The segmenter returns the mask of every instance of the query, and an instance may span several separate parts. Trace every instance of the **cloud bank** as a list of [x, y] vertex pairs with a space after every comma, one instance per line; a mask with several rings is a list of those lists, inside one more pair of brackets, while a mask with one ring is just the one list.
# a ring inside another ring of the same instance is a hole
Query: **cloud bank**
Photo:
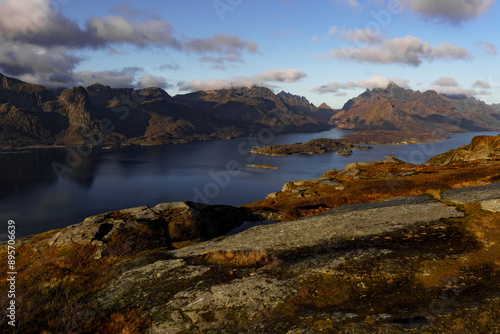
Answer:
[[357, 61], [365, 63], [386, 64], [403, 64], [418, 67], [423, 61], [446, 60], [462, 60], [471, 59], [472, 57], [468, 50], [459, 46], [446, 42], [433, 46], [417, 37], [411, 36], [406, 37], [381, 40], [380, 41], [372, 40], [361, 46], [349, 46], [339, 49], [329, 51], [323, 55], [319, 55], [316, 57], [325, 59], [332, 58]]
[[125, 4], [111, 10], [111, 15], [100, 17], [90, 17], [81, 25], [65, 17], [56, 3], [51, 4], [50, 0], [4, 0], [0, 5], [0, 45], [0, 71], [7, 75], [19, 77], [30, 82], [53, 87], [65, 85], [87, 84], [93, 77], [103, 83], [106, 79], [102, 76], [106, 73], [112, 75], [108, 82], [117, 84], [128, 83], [140, 87], [153, 82], [166, 87], [164, 80], [152, 80], [152, 76], [139, 78], [133, 75], [132, 81], [127, 73], [120, 71], [97, 72], [94, 76], [88, 71], [75, 72], [75, 68], [85, 59], [76, 55], [80, 50], [108, 50], [112, 53], [118, 52], [116, 48], [120, 49], [122, 53], [131, 48], [154, 48], [175, 50], [186, 53], [200, 55], [202, 61], [212, 63], [213, 67], [223, 69], [229, 64], [242, 63], [244, 54], [260, 52], [258, 46], [255, 42], [242, 39], [233, 35], [218, 35], [200, 38], [185, 36], [179, 37], [169, 21], [163, 20], [153, 13], [136, 10]]

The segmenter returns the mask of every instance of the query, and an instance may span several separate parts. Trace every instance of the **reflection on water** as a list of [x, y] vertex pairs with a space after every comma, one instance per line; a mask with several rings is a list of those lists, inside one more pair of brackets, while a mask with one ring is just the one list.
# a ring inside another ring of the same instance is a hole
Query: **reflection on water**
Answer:
[[[255, 144], [291, 144], [321, 137], [338, 138], [349, 131], [333, 129], [324, 133], [285, 134], [276, 136], [272, 142], [266, 142], [267, 138], [243, 138], [157, 147], [138, 147], [107, 151], [94, 149], [92, 153], [59, 180], [52, 167], [55, 161], [64, 165], [68, 152], [64, 149], [34, 150], [29, 153], [0, 155], [0, 221], [14, 219], [17, 223], [17, 237], [75, 224], [91, 214], [143, 205], [155, 205], [162, 202], [192, 200], [204, 201], [214, 204], [240, 205], [264, 198], [268, 193], [280, 190], [284, 183], [293, 180], [319, 177], [329, 169], [342, 169], [348, 162], [379, 160], [393, 153], [397, 158], [414, 163], [422, 163], [432, 156], [469, 143], [474, 135], [492, 133], [466, 133], [450, 135], [450, 140], [424, 145], [378, 146], [368, 151], [355, 151], [352, 156], [338, 156], [333, 152], [311, 156], [271, 157], [251, 155], [248, 150]], [[248, 164], [273, 164], [280, 170], [255, 169], [245, 166]]]

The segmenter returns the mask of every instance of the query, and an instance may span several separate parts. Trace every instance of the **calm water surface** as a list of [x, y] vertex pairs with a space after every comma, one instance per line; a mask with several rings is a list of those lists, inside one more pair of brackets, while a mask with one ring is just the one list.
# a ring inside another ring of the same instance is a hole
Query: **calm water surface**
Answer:
[[[432, 156], [469, 143], [473, 136], [483, 134], [493, 135], [497, 133], [466, 133], [449, 135], [452, 139], [424, 145], [376, 146], [370, 151], [356, 151], [350, 156], [338, 156], [334, 152], [309, 156], [269, 157], [250, 154], [249, 149], [254, 145], [292, 144], [322, 137], [339, 138], [350, 131], [333, 129], [326, 132], [254, 137], [154, 147], [139, 147], [111, 150], [95, 150], [75, 167], [58, 178], [53, 168], [53, 162], [64, 164], [68, 153], [65, 149], [33, 150], [29, 153], [0, 155], [0, 221], [15, 220], [17, 224], [17, 237], [38, 233], [76, 223], [91, 215], [108, 211], [143, 205], [153, 206], [163, 202], [192, 200], [214, 204], [240, 205], [262, 199], [270, 192], [278, 191], [288, 181], [318, 177], [330, 169], [342, 169], [348, 162], [379, 160], [392, 153], [399, 159], [418, 164], [422, 163]], [[258, 169], [246, 167], [247, 164], [271, 164], [281, 169], [277, 170]], [[5, 240], [6, 234], [0, 230], [0, 240]]]

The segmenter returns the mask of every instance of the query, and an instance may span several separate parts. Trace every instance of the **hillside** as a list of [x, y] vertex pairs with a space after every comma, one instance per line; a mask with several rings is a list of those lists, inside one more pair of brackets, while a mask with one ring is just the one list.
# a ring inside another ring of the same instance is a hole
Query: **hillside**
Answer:
[[500, 131], [500, 117], [498, 111], [482, 102], [473, 98], [440, 95], [434, 91], [421, 92], [402, 88], [392, 82], [384, 89], [380, 88], [368, 89], [357, 97], [348, 101], [339, 112], [330, 119], [330, 124], [346, 129], [367, 130], [395, 130], [418, 133], [447, 133], [467, 131]]
[[[66, 228], [16, 240], [15, 283], [15, 322], [18, 333], [215, 333], [422, 333], [499, 333], [500, 310], [500, 156], [492, 155], [487, 159], [456, 163], [446, 166], [409, 164], [390, 156], [382, 161], [350, 163], [342, 171], [332, 170], [317, 179], [291, 181], [267, 199], [238, 208], [189, 202], [162, 203], [152, 207], [144, 206], [98, 214]], [[496, 148], [497, 138], [474, 138], [470, 147]], [[0, 285], [7, 292], [13, 274], [2, 272]], [[5, 293], [0, 299], [0, 307], [6, 309], [12, 305]], [[3, 242], [0, 254], [7, 258], [7, 242]], [[5, 320], [0, 329], [8, 330]]]
[[275, 94], [267, 88], [255, 87], [196, 92], [172, 97], [160, 88], [150, 88], [137, 90], [130, 88], [111, 88], [97, 83], [86, 88], [80, 87], [64, 90], [57, 94], [41, 86], [29, 84], [0, 74], [0, 132], [1, 148], [7, 149], [34, 146], [79, 145], [94, 138], [93, 145], [156, 145], [222, 138], [227, 138], [258, 133], [263, 128], [273, 126], [279, 127], [283, 132], [304, 132], [328, 130], [327, 120], [335, 113], [330, 108], [316, 108], [304, 98], [285, 93]]

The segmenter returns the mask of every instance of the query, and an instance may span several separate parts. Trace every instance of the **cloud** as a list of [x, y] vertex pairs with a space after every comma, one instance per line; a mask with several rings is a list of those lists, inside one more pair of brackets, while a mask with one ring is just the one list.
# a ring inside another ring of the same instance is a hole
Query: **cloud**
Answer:
[[491, 85], [487, 82], [483, 80], [479, 80], [475, 82], [474, 82], [472, 86], [472, 87], [486, 89], [491, 89]]
[[134, 83], [135, 78], [134, 74], [129, 71], [121, 70], [123, 71], [102, 71], [98, 72], [88, 71], [79, 71], [74, 73], [74, 77], [78, 84], [85, 87], [89, 86], [95, 83], [98, 83], [107, 86], [116, 87], [133, 88], [134, 86], [133, 81]]
[[498, 54], [497, 47], [495, 44], [488, 42], [476, 42], [475, 45], [482, 46], [483, 51], [488, 55], [496, 55]]
[[490, 8], [493, 3], [493, 0], [404, 0], [403, 4], [410, 8], [414, 12], [419, 14], [426, 18], [437, 19], [447, 23], [450, 23], [456, 25], [466, 21], [471, 20], [486, 12]]
[[142, 47], [148, 45], [161, 46], [169, 46], [177, 49], [181, 49], [181, 43], [177, 38], [173, 37], [173, 29], [170, 23], [166, 21], [155, 19], [149, 19], [139, 22], [130, 21], [121, 16], [110, 15], [100, 18], [92, 17], [87, 20], [86, 29], [92, 39], [105, 45], [113, 43], [128, 43]]
[[[364, 80], [360, 80], [356, 82], [350, 81], [344, 83], [338, 82], [334, 82], [323, 85], [312, 89], [312, 91], [318, 93], [322, 94], [327, 93], [333, 93], [342, 94], [340, 90], [360, 88], [367, 88], [371, 89], [376, 88], [386, 88], [391, 81], [395, 83], [401, 87], [408, 88], [408, 80], [403, 79], [399, 78], [393, 78], [391, 79], [378, 75], [371, 77]], [[341, 94], [336, 96], [342, 96]]]
[[[154, 47], [164, 49], [172, 49], [182, 52], [199, 54], [203, 56], [202, 61], [209, 61], [216, 67], [225, 68], [230, 63], [243, 63], [243, 54], [260, 52], [257, 43], [239, 38], [233, 35], [219, 35], [197, 39], [187, 36], [178, 37], [170, 22], [160, 18], [158, 14], [134, 9], [125, 3], [111, 10], [112, 14], [104, 17], [91, 17], [81, 24], [68, 18], [63, 15], [58, 3], [47, 0], [0, 0], [1, 5], [0, 12], [0, 72], [9, 75], [26, 78], [29, 82], [43, 84], [51, 87], [69, 83], [71, 78], [75, 79], [74, 84], [91, 80], [95, 75], [100, 80], [105, 79], [90, 71], [72, 72], [84, 60], [80, 55], [82, 51], [93, 50], [107, 50], [109, 55], [120, 53], [127, 53], [129, 47], [144, 48]], [[130, 86], [135, 78], [126, 77], [113, 71], [108, 72], [113, 75], [110, 82], [121, 82]], [[55, 82], [49, 82], [52, 77]]]
[[434, 85], [437, 85], [443, 87], [457, 87], [459, 86], [456, 80], [450, 77], [442, 77], [433, 82]]
[[433, 90], [440, 94], [455, 95], [462, 95], [471, 96], [480, 95], [476, 90], [470, 89], [465, 89], [460, 87], [452, 86], [434, 86], [424, 89], [423, 91]]
[[176, 63], [172, 64], [163, 64], [158, 67], [159, 70], [176, 70], [180, 68], [181, 67], [177, 64]]
[[318, 36], [314, 36], [309, 40], [313, 43], [316, 42], [318, 40]]
[[208, 61], [213, 60], [213, 62], [216, 67], [225, 68], [226, 63], [243, 62], [242, 57], [242, 52], [256, 53], [260, 52], [257, 43], [243, 40], [237, 36], [231, 35], [218, 34], [213, 37], [194, 39], [185, 42], [184, 47], [189, 51], [201, 54], [210, 54], [225, 55], [217, 57], [211, 56], [206, 56], [201, 59], [203, 61]]
[[360, 47], [350, 46], [335, 50], [331, 50], [325, 55], [318, 55], [317, 58], [333, 58], [358, 61], [366, 63], [393, 64], [404, 64], [417, 67], [425, 60], [431, 61], [436, 60], [446, 60], [471, 59], [470, 53], [465, 49], [447, 42], [432, 47], [430, 43], [422, 41], [422, 39], [412, 36], [407, 36], [403, 38], [386, 39], [379, 42], [381, 43], [371, 43]]
[[227, 56], [222, 56], [218, 57], [206, 56], [202, 57], [201, 60], [203, 62], [207, 62], [212, 63], [212, 68], [217, 69], [227, 69], [227, 63], [233, 63], [238, 62], [243, 63], [243, 60], [240, 55], [231, 55]]
[[347, 30], [340, 30], [338, 27], [334, 26], [329, 29], [329, 35], [337, 34], [338, 32], [340, 38], [344, 39], [344, 40], [356, 43], [366, 43], [377, 44], [383, 42], [382, 38], [371, 29], [359, 29], [355, 30], [351, 29]]
[[138, 85], [141, 88], [158, 87], [164, 89], [170, 88], [172, 86], [168, 84], [167, 84], [166, 80], [162, 77], [149, 75], [145, 75], [139, 80]]
[[271, 70], [251, 76], [244, 76], [234, 77], [229, 79], [195, 80], [188, 83], [179, 81], [178, 86], [180, 90], [188, 91], [209, 90], [225, 89], [233, 87], [249, 87], [254, 85], [265, 86], [273, 82], [283, 82], [288, 83], [297, 81], [307, 76], [305, 72], [295, 69], [282, 69], [278, 70]]
[[30, 44], [18, 44], [14, 42], [0, 38], [0, 43], [2, 46], [0, 49], [0, 67], [4, 73], [15, 76], [19, 76], [24, 74], [37, 73], [43, 74], [52, 73], [70, 73], [83, 59], [71, 54], [70, 50], [64, 47], [53, 47], [49, 49]]

